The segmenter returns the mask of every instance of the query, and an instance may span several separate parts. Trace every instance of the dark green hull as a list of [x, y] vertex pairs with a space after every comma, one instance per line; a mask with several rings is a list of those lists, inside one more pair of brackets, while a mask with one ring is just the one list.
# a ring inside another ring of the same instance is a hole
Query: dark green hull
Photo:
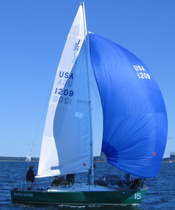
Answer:
[[145, 194], [147, 190], [135, 191], [94, 191], [76, 192], [78, 191], [72, 192], [59, 192], [37, 191], [26, 191], [12, 190], [11, 193], [12, 202], [15, 203], [37, 204], [60, 204], [81, 205], [98, 204], [103, 205], [123, 205], [121, 204], [130, 205], [137, 205], [141, 201]]

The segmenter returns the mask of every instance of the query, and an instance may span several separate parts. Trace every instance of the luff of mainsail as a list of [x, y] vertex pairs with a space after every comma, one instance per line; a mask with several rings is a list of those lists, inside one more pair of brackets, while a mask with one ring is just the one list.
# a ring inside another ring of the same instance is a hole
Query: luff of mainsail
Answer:
[[85, 40], [86, 34], [85, 28], [86, 22], [83, 12], [83, 5], [80, 5], [77, 13], [67, 38], [66, 43], [61, 58], [57, 71], [51, 95], [42, 142], [38, 172], [37, 176], [42, 177], [53, 176], [62, 174], [75, 173], [89, 170], [91, 160], [90, 159], [90, 131], [89, 106], [89, 96], [87, 87], [87, 67], [86, 48], [84, 40]]

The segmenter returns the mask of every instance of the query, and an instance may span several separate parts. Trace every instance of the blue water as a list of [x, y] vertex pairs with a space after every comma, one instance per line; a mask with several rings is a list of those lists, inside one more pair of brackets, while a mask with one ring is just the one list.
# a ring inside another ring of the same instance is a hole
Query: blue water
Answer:
[[[139, 205], [140, 206], [125, 206], [127, 207], [119, 206], [109, 206], [111, 207], [103, 206], [61, 206], [63, 205], [55, 206], [37, 206], [31, 205], [13, 204], [11, 203], [10, 190], [14, 187], [25, 187], [25, 177], [26, 171], [29, 167], [28, 163], [20, 162], [0, 162], [0, 210], [82, 210], [80, 209], [87, 210], [155, 210], [159, 209], [164, 210], [175, 210], [175, 163], [162, 163], [158, 176], [154, 178], [146, 180], [146, 184], [148, 188], [148, 192], [147, 193]], [[103, 163], [97, 163], [97, 169], [95, 170], [96, 178], [98, 175], [109, 174], [116, 174], [116, 170], [112, 167]], [[35, 182], [35, 187], [45, 187], [49, 185], [53, 178], [49, 178], [47, 179], [40, 179]], [[35, 171], [36, 173], [38, 163], [32, 163], [35, 167]]]

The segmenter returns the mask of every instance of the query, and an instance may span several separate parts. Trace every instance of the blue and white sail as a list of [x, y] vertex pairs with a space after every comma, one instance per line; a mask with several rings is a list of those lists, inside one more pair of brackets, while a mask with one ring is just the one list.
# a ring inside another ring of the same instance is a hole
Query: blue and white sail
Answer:
[[90, 130], [89, 105], [90, 103], [88, 86], [87, 61], [85, 41], [87, 33], [86, 26], [86, 22], [83, 9], [83, 5], [80, 5], [77, 13], [67, 38], [66, 42], [59, 65], [57, 71], [53, 87], [49, 104], [43, 137], [38, 172], [38, 177], [50, 176], [87, 171], [90, 166]]
[[102, 150], [105, 154], [108, 162], [118, 168], [131, 174], [141, 177], [154, 177], [158, 172], [164, 152], [167, 138], [167, 117], [164, 102], [159, 88], [152, 74], [146, 66], [134, 55], [122, 47], [113, 42], [94, 34], [89, 34], [90, 52], [92, 64], [100, 94], [102, 104], [103, 112], [104, 129], [103, 132], [103, 143]]
[[[152, 74], [144, 63], [131, 53], [122, 47], [106, 39], [94, 34], [89, 34], [89, 46], [87, 39], [87, 32], [85, 16], [83, 5], [80, 5], [77, 13], [67, 38], [60, 62], [57, 71], [53, 87], [49, 104], [43, 137], [38, 172], [38, 177], [53, 176], [88, 171], [92, 166], [93, 154], [98, 155], [102, 145], [102, 151], [106, 156], [108, 162], [114, 166], [133, 175], [141, 177], [152, 177], [156, 176], [160, 166], [164, 152], [167, 138], [167, 118], [165, 106], [161, 92]], [[99, 120], [99, 117], [93, 117], [96, 113], [95, 109], [91, 113], [91, 100], [90, 87], [94, 83], [93, 74], [90, 70], [88, 52], [89, 54], [88, 45], [90, 49], [90, 57], [97, 87], [100, 95], [103, 118], [103, 133], [102, 139], [97, 139], [91, 128], [98, 132], [102, 131], [92, 125], [95, 118]], [[93, 152], [93, 145], [97, 152]]]

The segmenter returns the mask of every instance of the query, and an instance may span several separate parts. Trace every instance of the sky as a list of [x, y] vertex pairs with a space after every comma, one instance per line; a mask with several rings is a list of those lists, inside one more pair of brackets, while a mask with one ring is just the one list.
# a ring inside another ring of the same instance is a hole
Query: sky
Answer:
[[[0, 106], [0, 156], [11, 156], [24, 157], [31, 153], [31, 157], [39, 157], [42, 137], [49, 99], [57, 68], [60, 58], [68, 33], [81, 1], [77, 0], [1, 0], [0, 3]], [[142, 60], [149, 68], [155, 77], [164, 97], [168, 118], [168, 135], [165, 156], [169, 156], [170, 152], [175, 152], [175, 49], [175, 0], [89, 0], [85, 0], [86, 17], [88, 30], [115, 42], [129, 50]]]

